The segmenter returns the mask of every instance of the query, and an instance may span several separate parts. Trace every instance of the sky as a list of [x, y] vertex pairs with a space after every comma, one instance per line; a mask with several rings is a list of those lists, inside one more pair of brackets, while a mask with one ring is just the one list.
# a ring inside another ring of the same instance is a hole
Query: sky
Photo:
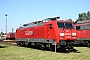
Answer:
[[20, 25], [20, 24], [24, 25], [22, 24], [27, 23], [35, 21], [41, 20], [45, 18], [59, 16], [61, 20], [63, 19], [67, 19], [71, 18], [74, 22], [78, 17], [78, 14], [81, 13], [85, 12], [90, 11], [90, 0], [0, 0], [0, 31], [2, 30], [4, 33], [6, 30], [6, 18], [5, 14], [8, 14], [7, 19], [7, 31], [9, 32], [13, 31], [12, 30], [13, 27], [15, 32], [16, 30]]

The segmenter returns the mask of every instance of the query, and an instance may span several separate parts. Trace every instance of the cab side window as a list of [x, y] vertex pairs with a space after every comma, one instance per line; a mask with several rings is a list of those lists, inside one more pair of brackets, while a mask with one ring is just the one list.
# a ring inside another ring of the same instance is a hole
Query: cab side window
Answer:
[[80, 26], [76, 26], [76, 30], [80, 30]]
[[52, 24], [49, 25], [50, 29], [52, 29]]

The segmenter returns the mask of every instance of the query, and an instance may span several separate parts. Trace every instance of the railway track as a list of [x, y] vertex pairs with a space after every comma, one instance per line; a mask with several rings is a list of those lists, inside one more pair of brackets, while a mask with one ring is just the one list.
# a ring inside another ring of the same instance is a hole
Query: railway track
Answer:
[[16, 46], [17, 44], [16, 45], [16, 40], [4, 40], [0, 42], [0, 44], [3, 44], [12, 45]]

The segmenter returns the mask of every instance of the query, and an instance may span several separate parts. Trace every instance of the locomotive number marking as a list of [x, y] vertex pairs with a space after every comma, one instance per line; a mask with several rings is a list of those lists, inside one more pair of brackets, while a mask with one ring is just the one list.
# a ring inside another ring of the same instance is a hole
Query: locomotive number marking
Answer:
[[66, 36], [66, 38], [71, 38], [71, 36]]

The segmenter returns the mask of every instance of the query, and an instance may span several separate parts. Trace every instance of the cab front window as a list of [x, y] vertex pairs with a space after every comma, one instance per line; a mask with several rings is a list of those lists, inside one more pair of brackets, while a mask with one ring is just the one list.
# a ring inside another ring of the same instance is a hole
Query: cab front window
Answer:
[[72, 30], [73, 26], [72, 23], [64, 22], [57, 22], [58, 28], [71, 28]]
[[68, 28], [73, 28], [73, 27], [72, 23], [65, 23], [65, 27]]
[[57, 22], [58, 28], [65, 28], [64, 23], [62, 22]]

